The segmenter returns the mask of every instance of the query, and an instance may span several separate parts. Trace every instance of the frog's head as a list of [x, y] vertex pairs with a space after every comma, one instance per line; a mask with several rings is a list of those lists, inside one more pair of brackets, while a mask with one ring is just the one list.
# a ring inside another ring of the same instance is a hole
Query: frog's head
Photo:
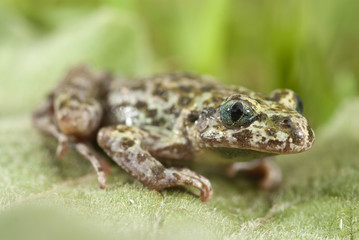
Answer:
[[266, 152], [275, 154], [284, 153], [295, 153], [304, 151], [312, 147], [314, 140], [314, 133], [310, 126], [308, 121], [302, 114], [303, 107], [302, 102], [298, 96], [291, 90], [284, 89], [273, 91], [268, 98], [261, 98], [254, 94], [236, 94], [227, 98], [219, 105], [213, 109], [211, 114], [202, 113], [197, 122], [197, 127], [200, 133], [200, 137], [206, 146], [214, 148], [233, 148], [249, 150], [260, 152]]

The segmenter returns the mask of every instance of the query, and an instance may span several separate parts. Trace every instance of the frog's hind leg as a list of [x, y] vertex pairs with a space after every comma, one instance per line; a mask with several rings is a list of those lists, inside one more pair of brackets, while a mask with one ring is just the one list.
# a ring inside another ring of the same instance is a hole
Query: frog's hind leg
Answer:
[[32, 120], [33, 126], [41, 132], [46, 134], [52, 136], [58, 140], [58, 144], [56, 152], [56, 156], [60, 159], [63, 158], [66, 153], [68, 148], [69, 138], [69, 137], [59, 131], [55, 123], [54, 123], [52, 102], [51, 99], [51, 95], [42, 105], [35, 110], [32, 116]]
[[213, 192], [209, 180], [198, 174], [188, 169], [184, 168], [180, 169], [176, 168], [165, 168], [158, 160], [153, 157], [147, 149], [146, 143], [151, 137], [149, 133], [137, 127], [130, 127], [122, 125], [114, 126], [102, 128], [99, 132], [97, 138], [98, 143], [107, 154], [120, 166], [144, 185], [152, 189], [159, 190], [170, 187], [179, 186], [193, 186], [201, 191], [201, 201], [208, 201], [212, 196]]
[[82, 156], [89, 160], [96, 171], [100, 188], [105, 188], [107, 180], [106, 176], [106, 172], [109, 172], [109, 167], [105, 160], [95, 152], [90, 144], [86, 143], [76, 142], [76, 139], [74, 137], [68, 136], [59, 131], [56, 125], [54, 124], [52, 115], [51, 114], [50, 105], [46, 103], [36, 110], [33, 115], [33, 124], [35, 128], [48, 135], [52, 136], [57, 139], [58, 143], [56, 155], [59, 159], [63, 158], [67, 151], [69, 145], [74, 147]]
[[243, 173], [251, 177], [259, 177], [260, 179], [259, 184], [262, 189], [269, 190], [274, 190], [280, 186], [282, 180], [282, 176], [281, 171], [278, 165], [269, 157], [261, 159], [257, 159], [249, 162], [237, 162], [232, 164], [227, 170], [227, 175], [230, 177], [234, 177], [238, 173]]
[[105, 188], [106, 184], [106, 176], [105, 171], [109, 169], [105, 161], [94, 151], [90, 143], [97, 129], [102, 118], [102, 109], [100, 103], [95, 99], [98, 92], [96, 89], [100, 83], [99, 78], [91, 74], [87, 68], [83, 66], [79, 66], [70, 70], [67, 75], [58, 87], [52, 92], [41, 106], [35, 110], [32, 118], [34, 127], [44, 133], [55, 137], [58, 141], [58, 145], [56, 154], [59, 159], [63, 158], [67, 152], [68, 146], [72, 146], [83, 156], [90, 161], [96, 171], [100, 188]]

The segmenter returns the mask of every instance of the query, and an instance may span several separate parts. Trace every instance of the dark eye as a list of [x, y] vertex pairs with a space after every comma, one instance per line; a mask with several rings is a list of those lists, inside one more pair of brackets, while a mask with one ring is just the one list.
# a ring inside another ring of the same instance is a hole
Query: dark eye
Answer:
[[302, 114], [303, 112], [303, 103], [300, 97], [296, 94], [295, 93], [296, 102], [296, 106], [295, 110], [300, 113]]
[[222, 105], [220, 108], [220, 116], [223, 123], [226, 127], [230, 128], [234, 127], [247, 126], [252, 123], [255, 119], [256, 116], [251, 107], [248, 103], [237, 101], [239, 100], [230, 100]]
[[237, 103], [233, 104], [230, 111], [231, 111], [231, 120], [234, 122], [238, 121], [243, 115], [244, 114], [243, 111], [243, 105], [239, 102], [235, 102]]

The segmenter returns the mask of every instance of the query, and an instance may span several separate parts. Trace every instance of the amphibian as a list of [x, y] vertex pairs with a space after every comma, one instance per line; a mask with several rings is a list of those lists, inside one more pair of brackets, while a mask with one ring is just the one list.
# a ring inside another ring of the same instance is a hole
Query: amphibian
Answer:
[[106, 73], [95, 74], [83, 65], [70, 70], [62, 81], [49, 95], [45, 101], [33, 114], [33, 125], [41, 131], [58, 139], [57, 158], [65, 156], [68, 146], [73, 146], [80, 154], [91, 162], [97, 173], [100, 187], [106, 188], [106, 163], [100, 152], [94, 149], [95, 143], [113, 160], [127, 172], [147, 187], [158, 190], [176, 186], [193, 186], [201, 191], [201, 200], [206, 201], [211, 198], [213, 191], [209, 180], [188, 168], [165, 167], [163, 161], [185, 164], [188, 160], [198, 161], [205, 165], [208, 158], [221, 159], [234, 164], [228, 169], [231, 174], [241, 170], [262, 172], [261, 186], [266, 189], [276, 188], [282, 179], [279, 168], [267, 157], [271, 155], [297, 153], [310, 149], [314, 141], [314, 133], [307, 120], [302, 114], [302, 101], [293, 91], [286, 89], [276, 90], [267, 96], [254, 92], [242, 87], [224, 85], [208, 76], [200, 76], [184, 73], [163, 74], [134, 81], [112, 76]]

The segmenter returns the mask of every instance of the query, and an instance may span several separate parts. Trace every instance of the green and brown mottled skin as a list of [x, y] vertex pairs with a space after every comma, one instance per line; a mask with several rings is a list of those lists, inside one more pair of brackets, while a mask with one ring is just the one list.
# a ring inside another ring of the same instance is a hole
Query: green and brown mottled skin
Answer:
[[[228, 172], [232, 176], [238, 171], [245, 171], [255, 173], [262, 172], [263, 178], [260, 183], [263, 188], [270, 189], [278, 186], [281, 179], [280, 169], [267, 157], [276, 154], [297, 153], [310, 149], [314, 141], [314, 133], [305, 117], [297, 111], [301, 101], [292, 90], [277, 90], [266, 96], [241, 87], [224, 85], [207, 76], [198, 76], [184, 73], [164, 74], [133, 81], [113, 77], [108, 74], [94, 74], [86, 67], [80, 66], [71, 69], [65, 78], [49, 96], [43, 105], [36, 110], [33, 116], [33, 121], [36, 128], [57, 138], [59, 142], [57, 152], [58, 158], [65, 155], [68, 144], [72, 145], [86, 158], [90, 161], [96, 170], [101, 189], [106, 186], [106, 165], [100, 154], [93, 149], [94, 140], [117, 164], [142, 183], [152, 189], [158, 190], [175, 186], [193, 186], [200, 189], [203, 202], [209, 200], [213, 193], [209, 180], [193, 171], [186, 168], [167, 168], [162, 164], [162, 160], [186, 163], [189, 159], [204, 163], [212, 158], [233, 163]], [[224, 123], [219, 110], [227, 101], [238, 101], [250, 107], [255, 117], [250, 123], [230, 128]]]

